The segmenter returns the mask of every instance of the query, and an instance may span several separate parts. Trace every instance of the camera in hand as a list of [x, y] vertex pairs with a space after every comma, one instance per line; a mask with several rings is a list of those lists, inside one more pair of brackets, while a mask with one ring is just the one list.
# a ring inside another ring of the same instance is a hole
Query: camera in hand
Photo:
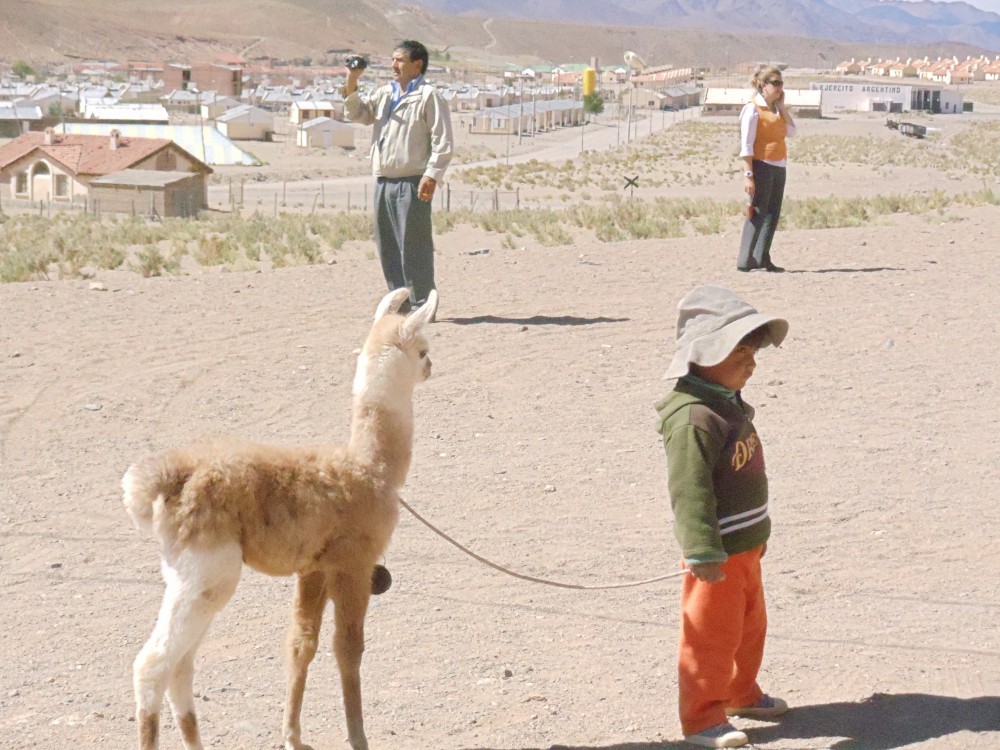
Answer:
[[351, 70], [363, 70], [367, 68], [369, 64], [369, 57], [362, 55], [351, 55], [345, 60], [346, 67]]

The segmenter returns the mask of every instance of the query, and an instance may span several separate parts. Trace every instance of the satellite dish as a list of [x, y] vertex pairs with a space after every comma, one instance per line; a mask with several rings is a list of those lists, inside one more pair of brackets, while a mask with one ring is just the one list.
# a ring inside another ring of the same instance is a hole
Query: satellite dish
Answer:
[[626, 51], [624, 54], [624, 59], [631, 69], [638, 71], [647, 66], [640, 56], [636, 53], [632, 51]]

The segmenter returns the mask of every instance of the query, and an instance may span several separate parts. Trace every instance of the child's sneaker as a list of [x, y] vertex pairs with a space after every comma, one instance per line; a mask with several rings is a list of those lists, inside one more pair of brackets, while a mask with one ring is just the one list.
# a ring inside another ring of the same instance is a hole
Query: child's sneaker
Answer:
[[713, 748], [733, 748], [745, 746], [749, 741], [748, 736], [743, 732], [738, 730], [729, 723], [723, 723], [706, 729], [696, 734], [686, 735], [684, 738], [686, 742], [702, 747]]
[[763, 719], [767, 719], [774, 718], [783, 714], [788, 711], [788, 705], [783, 699], [764, 695], [757, 703], [751, 706], [735, 708], [726, 708], [725, 712], [727, 716], [737, 716], [746, 718]]

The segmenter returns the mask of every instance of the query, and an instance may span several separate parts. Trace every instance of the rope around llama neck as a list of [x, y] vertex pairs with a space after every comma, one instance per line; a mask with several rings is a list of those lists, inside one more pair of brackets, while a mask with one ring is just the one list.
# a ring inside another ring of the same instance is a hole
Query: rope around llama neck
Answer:
[[637, 587], [683, 576], [690, 573], [690, 569], [685, 568], [675, 572], [642, 580], [621, 583], [589, 585], [553, 581], [523, 574], [510, 570], [491, 561], [477, 554], [454, 539], [439, 529], [418, 513], [403, 499], [399, 498], [400, 504], [418, 520], [432, 531], [463, 552], [481, 563], [500, 572], [516, 578], [540, 584], [562, 588], [584, 590], [601, 590]]

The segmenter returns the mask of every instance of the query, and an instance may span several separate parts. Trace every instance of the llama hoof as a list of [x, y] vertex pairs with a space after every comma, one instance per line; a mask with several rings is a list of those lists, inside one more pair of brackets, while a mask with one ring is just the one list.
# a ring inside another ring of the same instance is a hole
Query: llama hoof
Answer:
[[373, 570], [371, 582], [371, 593], [374, 595], [380, 595], [388, 591], [392, 583], [392, 578], [388, 569], [382, 565], [376, 565]]

